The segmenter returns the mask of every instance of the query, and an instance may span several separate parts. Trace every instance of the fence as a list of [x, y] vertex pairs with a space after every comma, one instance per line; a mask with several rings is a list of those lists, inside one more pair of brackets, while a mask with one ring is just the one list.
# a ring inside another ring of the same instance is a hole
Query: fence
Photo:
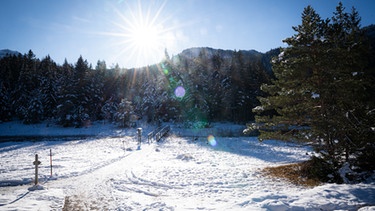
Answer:
[[160, 139], [166, 135], [170, 130], [170, 126], [163, 126], [165, 127], [160, 127], [149, 133], [148, 134], [148, 141], [149, 143], [153, 142], [154, 139], [156, 142], [160, 141]]

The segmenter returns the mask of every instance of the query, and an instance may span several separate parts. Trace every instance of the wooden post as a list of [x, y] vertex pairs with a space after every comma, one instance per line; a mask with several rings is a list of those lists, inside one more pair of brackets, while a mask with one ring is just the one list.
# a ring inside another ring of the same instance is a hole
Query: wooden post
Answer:
[[50, 175], [52, 178], [53, 173], [52, 175], [52, 149], [50, 149]]
[[138, 138], [138, 144], [141, 145], [142, 129], [143, 128], [137, 128]]
[[42, 164], [41, 163], [38, 159], [38, 154], [36, 154], [35, 157], [35, 161], [33, 163], [35, 166], [35, 185], [39, 184], [38, 183], [38, 165]]
[[136, 149], [140, 150], [141, 148], [141, 142], [142, 132], [142, 128], [137, 128], [138, 138], [138, 148]]

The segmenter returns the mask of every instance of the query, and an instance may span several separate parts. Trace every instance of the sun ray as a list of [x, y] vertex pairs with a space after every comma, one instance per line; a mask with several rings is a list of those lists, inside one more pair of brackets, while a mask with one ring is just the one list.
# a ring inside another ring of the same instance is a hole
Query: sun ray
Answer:
[[113, 35], [121, 37], [125, 40], [120, 43], [126, 45], [125, 50], [130, 50], [131, 57], [134, 57], [136, 64], [142, 63], [144, 59], [155, 61], [156, 58], [159, 57], [165, 47], [165, 43], [164, 38], [162, 34], [164, 31], [163, 26], [159, 23], [157, 23], [160, 14], [163, 9], [163, 5], [159, 7], [155, 14], [153, 14], [150, 6], [145, 13], [140, 1], [138, 1], [137, 10], [130, 10], [128, 18], [122, 13], [116, 9], [117, 14], [121, 19], [123, 23], [114, 23], [122, 31], [113, 34]]
[[167, 12], [165, 11], [167, 3], [167, 0], [146, 2], [138, 0], [133, 4], [129, 1], [125, 1], [121, 2], [121, 5], [112, 5], [113, 17], [109, 22], [109, 26], [112, 26], [109, 31], [96, 33], [107, 36], [110, 38], [108, 49], [112, 49], [114, 54], [110, 60], [119, 62], [123, 64], [132, 64], [132, 67], [142, 67], [160, 62], [164, 57], [165, 53], [165, 49], [172, 50], [177, 50], [178, 46], [182, 43], [180, 39], [184, 38], [182, 28], [192, 23], [181, 23], [174, 19], [173, 16], [177, 11]]

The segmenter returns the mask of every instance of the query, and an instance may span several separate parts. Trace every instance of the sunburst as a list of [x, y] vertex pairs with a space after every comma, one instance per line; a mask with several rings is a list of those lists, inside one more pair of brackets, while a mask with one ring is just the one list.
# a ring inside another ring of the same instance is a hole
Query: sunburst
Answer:
[[172, 31], [174, 27], [165, 27], [164, 25], [170, 17], [162, 15], [164, 6], [166, 2], [154, 8], [155, 5], [148, 5], [147, 9], [145, 9], [139, 0], [133, 8], [125, 2], [127, 9], [123, 12], [117, 9], [115, 9], [116, 14], [120, 17], [121, 22], [113, 22], [115, 31], [106, 34], [120, 38], [118, 42], [113, 44], [117, 46], [121, 46], [121, 51], [116, 55], [117, 59], [124, 58], [128, 62], [135, 64], [138, 67], [157, 63], [163, 58], [165, 49], [175, 41]]

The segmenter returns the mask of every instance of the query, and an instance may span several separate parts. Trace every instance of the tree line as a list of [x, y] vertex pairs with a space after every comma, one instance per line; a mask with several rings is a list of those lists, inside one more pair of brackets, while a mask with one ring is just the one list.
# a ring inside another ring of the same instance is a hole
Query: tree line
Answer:
[[259, 98], [261, 105], [254, 108], [256, 123], [248, 124], [248, 131], [259, 130], [261, 134], [259, 139], [278, 139], [308, 142], [313, 144], [315, 150], [318, 154], [313, 156], [304, 170], [310, 176], [314, 176], [324, 181], [345, 182], [363, 181], [375, 168], [375, 104], [375, 70], [374, 37], [370, 40], [368, 36], [374, 33], [374, 25], [364, 30], [360, 25], [361, 18], [354, 7], [350, 12], [346, 12], [343, 4], [339, 3], [331, 19], [322, 19], [318, 13], [310, 6], [306, 7], [302, 14], [302, 21], [300, 25], [293, 27], [295, 34], [284, 41], [288, 46], [281, 49], [281, 53], [273, 59], [272, 64], [275, 77], [272, 81], [261, 86], [261, 90], [267, 95]]
[[[181, 53], [170, 58], [166, 49], [164, 59], [158, 64], [140, 68], [125, 69], [118, 66], [108, 68], [105, 61], [98, 61], [94, 68], [81, 55], [75, 64], [68, 63], [66, 59], [62, 65], [56, 64], [49, 55], [42, 59], [38, 59], [31, 50], [25, 55], [8, 55], [0, 60], [0, 104], [1, 110], [0, 121], [9, 121], [17, 119], [27, 124], [39, 123], [45, 120], [67, 127], [81, 127], [98, 120], [104, 120], [117, 123], [121, 126], [130, 126], [139, 118], [151, 123], [158, 123], [164, 121], [172, 121], [183, 122], [189, 127], [206, 127], [212, 121], [224, 121], [245, 122], [253, 120], [254, 116], [250, 108], [260, 104], [256, 98], [261, 93], [260, 85], [268, 81], [272, 74], [269, 68], [269, 61], [265, 61], [265, 55], [258, 52], [244, 51], [226, 51], [207, 48], [188, 49]], [[189, 52], [196, 50], [200, 53], [192, 57], [188, 56]], [[185, 95], [175, 95], [178, 87]]]

